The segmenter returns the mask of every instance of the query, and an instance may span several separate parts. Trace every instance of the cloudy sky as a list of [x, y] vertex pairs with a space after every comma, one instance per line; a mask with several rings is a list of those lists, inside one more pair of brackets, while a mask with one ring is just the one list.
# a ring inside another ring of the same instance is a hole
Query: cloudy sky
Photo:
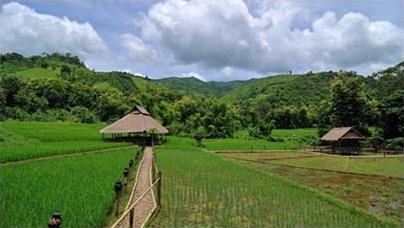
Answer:
[[206, 80], [227, 81], [237, 79], [245, 79], [286, 72], [290, 70], [297, 73], [326, 70], [354, 70], [363, 74], [368, 74], [404, 60], [404, 2], [400, 0], [332, 0], [296, 0], [292, 1], [262, 0], [239, 1], [235, 0], [172, 0], [164, 1], [142, 0], [32, 0], [18, 1], [0, 0], [0, 53], [16, 52], [26, 55], [36, 55], [46, 52], [70, 52], [78, 56], [91, 68], [101, 71], [117, 70], [148, 75], [153, 78], [160, 78], [170, 76], [194, 76]]

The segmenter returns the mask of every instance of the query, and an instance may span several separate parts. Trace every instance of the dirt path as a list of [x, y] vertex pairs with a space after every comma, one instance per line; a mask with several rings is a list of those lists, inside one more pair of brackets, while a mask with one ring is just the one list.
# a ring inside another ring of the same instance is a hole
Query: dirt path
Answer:
[[[151, 147], [146, 147], [144, 153], [144, 157], [141, 164], [139, 168], [138, 179], [135, 186], [134, 191], [134, 195], [130, 203], [131, 206], [152, 184], [151, 174], [153, 163], [153, 152]], [[151, 215], [155, 208], [156, 207], [152, 191], [149, 191], [139, 202], [135, 207], [134, 218], [134, 227], [142, 227]], [[116, 227], [129, 227], [129, 216], [124, 217], [126, 218]]]

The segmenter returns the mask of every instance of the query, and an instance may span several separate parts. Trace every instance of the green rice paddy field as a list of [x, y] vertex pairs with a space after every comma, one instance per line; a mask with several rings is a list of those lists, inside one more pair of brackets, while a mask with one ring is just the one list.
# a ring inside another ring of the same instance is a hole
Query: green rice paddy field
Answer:
[[[353, 206], [343, 202], [329, 195], [308, 188], [267, 172], [263, 172], [243, 166], [225, 159], [207, 150], [192, 147], [192, 141], [188, 139], [171, 137], [166, 144], [157, 149], [157, 159], [158, 165], [163, 174], [163, 205], [161, 211], [150, 226], [157, 227], [195, 227], [199, 226], [206, 227], [210, 226], [217, 227], [349, 227], [388, 227], [398, 225], [390, 221], [383, 220]], [[205, 143], [209, 149], [209, 142]]]
[[[274, 130], [275, 137], [284, 138], [283, 142], [269, 142], [264, 140], [230, 139], [212, 139], [204, 140], [205, 148], [195, 148], [193, 139], [170, 136], [167, 143], [156, 148], [158, 168], [163, 172], [162, 209], [149, 224], [152, 227], [313, 227], [398, 227], [397, 223], [374, 215], [325, 193], [288, 180], [270, 171], [252, 168], [213, 152], [215, 150], [250, 150], [253, 144], [253, 150], [293, 148], [297, 146], [295, 138], [315, 134], [314, 129], [298, 129], [296, 130]], [[113, 143], [103, 142], [98, 132], [105, 124], [15, 122], [0, 122], [2, 133], [0, 175], [0, 227], [44, 227], [52, 211], [61, 211], [63, 218], [63, 227], [99, 227], [104, 225], [106, 216], [110, 211], [114, 202], [113, 182], [122, 177], [122, 170], [137, 151], [136, 147], [126, 148], [127, 143]], [[96, 154], [87, 152], [115, 147], [115, 151], [100, 151]], [[278, 151], [278, 156], [295, 156], [286, 151]], [[31, 158], [40, 158], [46, 156], [48, 160], [37, 160]], [[18, 160], [25, 160], [25, 163], [12, 163]]]
[[25, 122], [7, 121], [5, 122], [0, 122], [0, 128], [1, 138], [0, 145], [1, 149], [0, 154], [0, 163], [50, 156], [64, 154], [73, 153], [131, 145], [127, 143], [103, 142], [99, 130], [103, 128], [106, 124], [84, 124], [64, 122]]
[[135, 147], [109, 153], [82, 155], [60, 159], [55, 159], [44, 161], [11, 165], [0, 167], [0, 212], [1, 216], [0, 227], [46, 227], [48, 219], [52, 212], [59, 211], [63, 217], [63, 227], [94, 227], [101, 226], [105, 217], [112, 207], [115, 195], [113, 188], [114, 182], [122, 177], [122, 169], [127, 166], [129, 159], [133, 158], [135, 151]]
[[319, 155], [318, 153], [302, 152], [301, 151], [295, 152], [288, 151], [282, 152], [257, 152], [249, 153], [247, 150], [242, 153], [238, 152], [226, 152], [220, 153], [222, 156], [232, 158], [244, 160], [268, 162], [275, 164], [291, 166], [295, 167], [313, 169], [334, 171], [352, 173], [364, 174], [379, 175], [404, 178], [404, 157], [349, 157], [337, 156]]

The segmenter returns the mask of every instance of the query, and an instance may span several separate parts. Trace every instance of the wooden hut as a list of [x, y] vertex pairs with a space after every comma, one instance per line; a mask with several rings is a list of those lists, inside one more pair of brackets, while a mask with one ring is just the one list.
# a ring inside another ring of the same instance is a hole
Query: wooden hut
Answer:
[[362, 134], [351, 127], [341, 127], [337, 128], [333, 128], [321, 138], [322, 141], [331, 146], [331, 153], [342, 154], [360, 154], [362, 150], [361, 142], [360, 141], [366, 139]]
[[168, 133], [168, 130], [158, 122], [150, 116], [150, 114], [145, 108], [140, 106], [136, 106], [131, 112], [100, 131], [103, 135], [103, 139], [106, 139], [105, 135], [109, 134], [113, 137], [109, 139], [120, 141], [132, 141], [140, 145], [152, 145], [156, 143], [160, 142], [159, 137]]

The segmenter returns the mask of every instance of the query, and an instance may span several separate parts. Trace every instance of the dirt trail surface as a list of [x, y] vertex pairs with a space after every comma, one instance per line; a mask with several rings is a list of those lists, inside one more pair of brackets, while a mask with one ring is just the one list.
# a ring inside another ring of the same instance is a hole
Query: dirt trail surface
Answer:
[[[134, 195], [129, 205], [131, 205], [137, 201], [142, 194], [150, 187], [152, 183], [151, 174], [153, 163], [153, 152], [151, 147], [146, 147], [144, 153], [144, 157], [141, 165], [139, 168], [138, 179], [136, 185], [134, 189]], [[148, 219], [155, 208], [155, 204], [154, 197], [151, 190], [135, 205], [134, 210], [134, 222], [133, 227], [142, 227]], [[129, 227], [129, 213], [116, 227], [125, 228]]]

